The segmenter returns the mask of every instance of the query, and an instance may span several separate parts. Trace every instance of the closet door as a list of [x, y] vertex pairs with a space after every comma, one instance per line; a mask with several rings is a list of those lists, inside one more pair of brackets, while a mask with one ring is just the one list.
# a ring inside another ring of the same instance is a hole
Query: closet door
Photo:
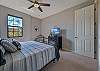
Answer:
[[79, 54], [83, 55], [84, 49], [84, 8], [80, 9], [79, 8], [76, 12], [75, 10], [75, 52]]
[[75, 13], [75, 53], [86, 56], [94, 58], [94, 5], [90, 5], [90, 6], [80, 9], [76, 10]]

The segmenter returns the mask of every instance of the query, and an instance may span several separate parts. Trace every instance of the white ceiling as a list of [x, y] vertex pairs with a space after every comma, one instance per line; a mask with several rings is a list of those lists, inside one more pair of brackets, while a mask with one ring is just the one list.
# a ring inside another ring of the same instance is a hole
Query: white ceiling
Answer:
[[49, 16], [57, 13], [62, 11], [66, 9], [74, 6], [82, 3], [86, 1], [89, 1], [87, 0], [37, 0], [40, 2], [46, 3], [50, 3], [51, 6], [49, 7], [43, 7], [42, 5], [43, 12], [40, 12], [37, 8], [27, 9], [28, 7], [32, 5], [33, 4], [26, 0], [0, 0], [0, 5], [1, 5], [14, 9], [22, 12], [30, 15], [34, 17], [40, 18], [41, 19]]

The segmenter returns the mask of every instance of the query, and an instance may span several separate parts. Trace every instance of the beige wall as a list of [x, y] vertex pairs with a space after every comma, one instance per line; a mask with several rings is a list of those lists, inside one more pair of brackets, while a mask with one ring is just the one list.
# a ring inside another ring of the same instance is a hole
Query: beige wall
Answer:
[[50, 29], [54, 27], [55, 26], [59, 27], [64, 31], [63, 36], [63, 40], [64, 40], [63, 42], [64, 46], [62, 47], [66, 46], [68, 47], [73, 45], [71, 44], [74, 44], [74, 11], [70, 9], [68, 10], [67, 10], [58, 14], [48, 17], [42, 20], [41, 29], [41, 31], [44, 36], [48, 36], [50, 32]]
[[62, 33], [63, 37], [63, 48], [67, 48], [70, 49], [70, 47], [73, 51], [74, 49], [74, 25], [75, 21], [74, 23], [75, 18], [74, 14], [75, 16], [74, 12], [75, 10], [86, 6], [92, 3], [90, 0], [89, 2], [85, 2], [85, 3], [79, 5], [72, 8], [71, 8], [59, 13], [52, 16], [50, 16], [46, 18], [42, 19], [41, 27], [41, 31], [42, 35], [47, 36], [49, 35], [50, 31], [50, 29], [54, 27], [55, 26], [60, 27], [63, 31], [63, 35]]
[[[37, 25], [40, 27], [40, 22], [42, 21], [40, 19], [35, 18], [23, 13], [22, 13], [18, 11], [16, 11], [11, 9], [3, 6], [0, 6], [0, 37], [5, 38], [7, 37], [7, 15], [10, 14], [15, 16], [18, 16], [23, 18], [23, 37], [19, 37], [19, 38], [14, 38], [20, 41], [27, 41], [27, 40], [31, 40], [34, 39], [34, 37], [40, 34], [40, 30], [38, 32], [34, 31], [34, 26]], [[35, 35], [35, 36], [34, 35]]]
[[[32, 39], [36, 38], [36, 36], [40, 35], [41, 31], [41, 20], [36, 18], [32, 18], [32, 24], [31, 28], [32, 32]], [[35, 26], [40, 28], [39, 29], [38, 31], [35, 31], [34, 26], [35, 28]]]

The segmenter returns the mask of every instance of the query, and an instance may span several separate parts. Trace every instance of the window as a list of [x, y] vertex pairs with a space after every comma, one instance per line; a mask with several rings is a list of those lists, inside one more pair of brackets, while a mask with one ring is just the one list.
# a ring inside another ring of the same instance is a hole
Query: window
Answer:
[[22, 25], [23, 21], [21, 20], [24, 20], [20, 17], [12, 16], [13, 15], [8, 15], [8, 19], [7, 32], [7, 36], [10, 37], [22, 37], [23, 33], [23, 30]]

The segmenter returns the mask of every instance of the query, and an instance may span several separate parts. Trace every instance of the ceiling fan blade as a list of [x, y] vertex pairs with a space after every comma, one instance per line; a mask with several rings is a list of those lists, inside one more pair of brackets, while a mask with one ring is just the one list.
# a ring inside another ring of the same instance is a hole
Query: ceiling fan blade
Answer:
[[50, 6], [50, 4], [44, 3], [39, 3], [40, 6]]
[[39, 5], [38, 9], [42, 12], [43, 12], [43, 11]]
[[29, 2], [34, 3], [32, 0], [28, 0]]
[[35, 6], [33, 5], [27, 8], [30, 9]]

